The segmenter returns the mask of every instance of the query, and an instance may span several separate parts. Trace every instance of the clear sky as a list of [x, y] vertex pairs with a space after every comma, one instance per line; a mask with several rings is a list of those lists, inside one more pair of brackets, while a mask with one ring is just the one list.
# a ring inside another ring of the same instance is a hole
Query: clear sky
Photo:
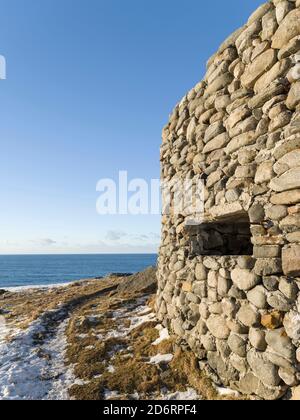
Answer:
[[160, 216], [99, 216], [96, 211], [96, 182], [102, 178], [117, 178], [119, 170], [128, 170], [129, 178], [143, 178], [147, 180], [159, 177], [159, 150], [162, 127], [167, 123], [168, 115], [179, 99], [204, 76], [206, 61], [228, 35], [245, 22], [252, 11], [261, 4], [262, 0], [216, 0], [208, 2], [200, 0], [86, 0], [0, 0], [0, 52], [7, 60], [7, 80], [0, 82], [0, 253], [156, 252], [159, 241]]

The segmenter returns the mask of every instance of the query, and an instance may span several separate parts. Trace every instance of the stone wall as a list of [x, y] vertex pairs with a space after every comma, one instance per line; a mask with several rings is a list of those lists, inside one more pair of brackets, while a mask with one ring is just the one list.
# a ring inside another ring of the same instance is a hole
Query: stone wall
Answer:
[[246, 25], [228, 38], [208, 63], [205, 79], [193, 88], [175, 108], [163, 133], [163, 143], [161, 149], [162, 179], [170, 185], [179, 179], [202, 180], [204, 184], [204, 215], [191, 227], [189, 212], [164, 212], [162, 219], [162, 242], [159, 255], [157, 310], [159, 318], [178, 336], [178, 340], [187, 345], [197, 354], [201, 365], [215, 382], [229, 386], [246, 394], [253, 394], [265, 399], [278, 399], [291, 388], [298, 386], [300, 381], [300, 0], [273, 0], [261, 6], [249, 19]]

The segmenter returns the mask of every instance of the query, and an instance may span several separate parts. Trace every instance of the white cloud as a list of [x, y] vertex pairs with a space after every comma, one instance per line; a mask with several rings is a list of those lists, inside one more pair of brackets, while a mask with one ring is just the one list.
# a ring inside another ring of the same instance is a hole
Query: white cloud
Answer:
[[57, 241], [54, 240], [50, 238], [43, 238], [36, 240], [32, 240], [31, 242], [37, 245], [42, 246], [52, 246], [57, 244]]
[[107, 232], [106, 236], [106, 240], [114, 242], [119, 240], [122, 239], [128, 235], [125, 232], [117, 230], [111, 230]]
[[48, 237], [32, 239], [29, 238], [18, 241], [0, 239], [0, 254], [49, 254], [53, 253], [58, 254], [84, 254], [88, 253], [95, 254], [112, 254], [125, 253], [129, 254], [138, 253], [157, 253], [159, 245], [160, 235], [153, 233], [144, 233], [138, 234], [126, 233], [125, 231], [117, 230], [109, 230], [105, 235], [104, 239], [94, 240], [75, 239], [63, 237], [61, 239]]
[[147, 233], [137, 234], [130, 234], [120, 230], [111, 230], [106, 233], [105, 240], [109, 242], [109, 243], [113, 242], [118, 243], [123, 245], [132, 246], [142, 243], [144, 244], [153, 245], [158, 243], [160, 239], [159, 235], [152, 232], [148, 234]]

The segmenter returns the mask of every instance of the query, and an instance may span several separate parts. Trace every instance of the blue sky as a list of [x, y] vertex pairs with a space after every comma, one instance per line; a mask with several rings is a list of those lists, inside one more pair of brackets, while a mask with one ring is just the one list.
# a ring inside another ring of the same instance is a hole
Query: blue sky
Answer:
[[155, 252], [159, 242], [160, 216], [99, 216], [96, 211], [96, 182], [102, 178], [117, 178], [119, 170], [128, 170], [129, 178], [143, 178], [147, 180], [159, 177], [159, 151], [161, 132], [173, 107], [183, 95], [204, 76], [206, 61], [228, 35], [245, 22], [252, 11], [261, 4], [261, 0], [216, 0], [209, 2], [197, 0], [41, 0], [0, 0], [0, 54], [5, 56], [7, 63], [7, 80], [0, 82], [0, 187], [1, 195], [0, 218], [0, 253], [80, 253], [109, 252]]

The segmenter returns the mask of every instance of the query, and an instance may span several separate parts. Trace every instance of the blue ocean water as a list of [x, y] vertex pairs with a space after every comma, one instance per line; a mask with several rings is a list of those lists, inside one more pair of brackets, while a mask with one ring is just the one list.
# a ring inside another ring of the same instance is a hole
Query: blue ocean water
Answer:
[[36, 255], [0, 256], [0, 288], [24, 286], [49, 285], [70, 282], [82, 279], [98, 277], [104, 276], [111, 273], [135, 273], [141, 271], [150, 266], [156, 265], [157, 259], [157, 254], [133, 254], [121, 255]]

